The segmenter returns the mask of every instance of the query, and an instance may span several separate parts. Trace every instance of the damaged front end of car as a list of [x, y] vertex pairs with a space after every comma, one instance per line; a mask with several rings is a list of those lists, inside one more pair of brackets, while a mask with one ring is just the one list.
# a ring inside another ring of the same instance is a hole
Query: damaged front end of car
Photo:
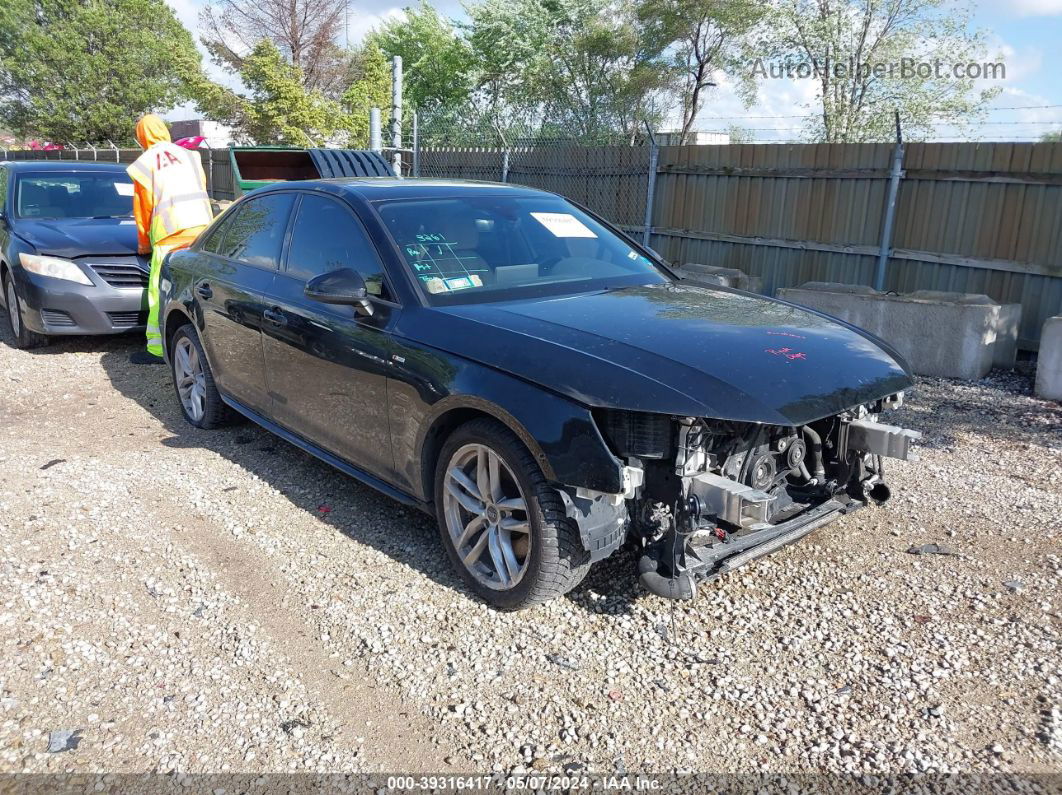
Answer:
[[797, 540], [818, 528], [869, 503], [881, 504], [890, 499], [882, 459], [916, 460], [911, 445], [921, 434], [880, 422], [878, 416], [903, 404], [902, 392], [796, 427], [611, 410], [595, 411], [595, 418], [609, 446], [624, 463], [625, 494], [604, 495], [578, 490], [565, 498], [571, 516], [577, 520], [594, 560], [603, 557], [619, 546], [625, 536], [633, 537], [640, 547], [639, 580], [648, 591], [665, 598], [692, 599], [699, 585]]

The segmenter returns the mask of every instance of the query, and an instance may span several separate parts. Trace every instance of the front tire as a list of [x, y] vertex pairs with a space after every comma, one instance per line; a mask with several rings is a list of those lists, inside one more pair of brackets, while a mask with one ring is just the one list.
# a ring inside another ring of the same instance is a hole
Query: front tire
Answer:
[[457, 429], [444, 444], [437, 462], [434, 495], [441, 540], [450, 560], [472, 591], [495, 608], [511, 611], [546, 602], [571, 590], [584, 578], [590, 567], [589, 553], [583, 548], [576, 523], [567, 517], [559, 493], [549, 485], [534, 458], [513, 432], [495, 420], [484, 418], [471, 421]]
[[13, 276], [9, 273], [4, 276], [2, 285], [7, 309], [7, 317], [14, 341], [15, 347], [21, 349], [29, 349], [47, 346], [50, 340], [48, 336], [32, 331], [26, 327], [22, 317], [21, 300]]
[[185, 324], [176, 331], [171, 342], [169, 358], [176, 394], [186, 420], [195, 427], [203, 429], [214, 429], [230, 423], [234, 413], [222, 400], [216, 386], [209, 364], [195, 328], [190, 324]]

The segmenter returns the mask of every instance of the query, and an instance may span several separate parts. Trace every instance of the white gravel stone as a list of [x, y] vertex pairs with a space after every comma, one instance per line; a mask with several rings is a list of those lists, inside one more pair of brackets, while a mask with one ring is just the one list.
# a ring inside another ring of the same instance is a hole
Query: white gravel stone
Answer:
[[[80, 339], [56, 343], [45, 355], [14, 351], [1, 332], [0, 355], [0, 660], [0, 771], [164, 771], [564, 771], [849, 772], [868, 776], [919, 771], [1059, 771], [1062, 767], [1062, 685], [1059, 615], [1062, 409], [1031, 397], [1028, 377], [997, 373], [977, 384], [923, 379], [893, 422], [923, 431], [922, 461], [889, 466], [894, 498], [885, 508], [861, 511], [703, 588], [694, 602], [669, 604], [638, 591], [629, 552], [603, 562], [571, 596], [520, 614], [495, 613], [466, 593], [444, 559], [432, 520], [371, 491], [252, 425], [202, 433], [183, 423], [165, 369], [128, 366], [135, 339]], [[50, 733], [81, 729], [78, 748], [48, 754]], [[910, 555], [907, 548], [944, 545], [956, 555]]]

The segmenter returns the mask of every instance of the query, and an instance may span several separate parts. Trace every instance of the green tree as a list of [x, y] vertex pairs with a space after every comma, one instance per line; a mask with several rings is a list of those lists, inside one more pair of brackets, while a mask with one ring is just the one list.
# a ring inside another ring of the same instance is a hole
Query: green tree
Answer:
[[406, 7], [401, 17], [391, 18], [367, 37], [366, 45], [378, 47], [387, 57], [400, 56], [403, 60], [405, 103], [423, 113], [429, 114], [440, 109], [460, 105], [467, 102], [473, 86], [471, 50], [452, 24], [444, 18], [427, 2], [422, 2], [418, 8]]
[[722, 71], [738, 78], [738, 88], [749, 105], [755, 96], [755, 82], [749, 70], [742, 68], [747, 61], [751, 34], [765, 14], [766, 6], [762, 0], [641, 0], [637, 9], [638, 17], [652, 46], [667, 54], [668, 61], [681, 82], [679, 101], [682, 115], [680, 144], [685, 144], [705, 100], [705, 92], [713, 86], [715, 73]]
[[469, 8], [469, 38], [478, 70], [478, 101], [497, 128], [537, 128], [544, 134], [602, 141], [638, 134], [644, 122], [658, 123], [668, 110], [667, 67], [643, 34], [633, 6], [629, 1], [595, 0], [488, 0]]
[[351, 71], [351, 82], [343, 96], [342, 101], [346, 108], [350, 118], [349, 136], [351, 146], [366, 148], [369, 143], [369, 110], [374, 107], [384, 109], [390, 107], [391, 97], [391, 67], [385, 54], [370, 38], [363, 47], [353, 53]]
[[194, 93], [200, 110], [204, 115], [233, 125], [240, 137], [261, 144], [284, 144], [303, 147], [318, 147], [334, 141], [346, 143], [353, 121], [339, 103], [314, 90], [306, 90], [301, 69], [287, 61], [273, 42], [267, 39], [259, 42], [241, 62], [240, 77], [248, 93], [240, 94], [212, 82], [199, 72], [194, 78]]
[[1041, 140], [1044, 142], [1058, 142], [1062, 141], [1062, 130], [1058, 131], [1050, 132], [1043, 135]]
[[187, 98], [186, 68], [199, 69], [199, 58], [190, 35], [163, 0], [5, 0], [0, 5], [0, 123], [21, 136], [33, 136], [56, 142], [132, 143], [136, 119], [145, 112], [167, 110]]
[[770, 57], [750, 64], [755, 78], [808, 77], [817, 81], [817, 115], [806, 131], [812, 139], [825, 142], [857, 142], [891, 140], [894, 136], [893, 110], [899, 110], [906, 137], [917, 138], [931, 135], [935, 122], [944, 121], [965, 128], [982, 118], [988, 102], [999, 93], [999, 88], [981, 89], [966, 75], [956, 77], [952, 65], [984, 64], [986, 49], [984, 33], [970, 30], [970, 12], [944, 0], [776, 0], [766, 24]]

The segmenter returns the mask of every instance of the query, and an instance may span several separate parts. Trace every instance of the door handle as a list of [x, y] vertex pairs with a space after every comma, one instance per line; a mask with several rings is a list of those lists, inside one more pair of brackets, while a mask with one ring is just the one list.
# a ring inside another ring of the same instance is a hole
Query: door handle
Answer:
[[266, 309], [263, 313], [263, 318], [267, 321], [276, 326], [287, 326], [287, 319], [283, 312], [277, 307], [272, 307], [274, 308]]
[[202, 283], [196, 287], [196, 292], [201, 298], [206, 299], [210, 299], [213, 295], [212, 289], [208, 283]]

